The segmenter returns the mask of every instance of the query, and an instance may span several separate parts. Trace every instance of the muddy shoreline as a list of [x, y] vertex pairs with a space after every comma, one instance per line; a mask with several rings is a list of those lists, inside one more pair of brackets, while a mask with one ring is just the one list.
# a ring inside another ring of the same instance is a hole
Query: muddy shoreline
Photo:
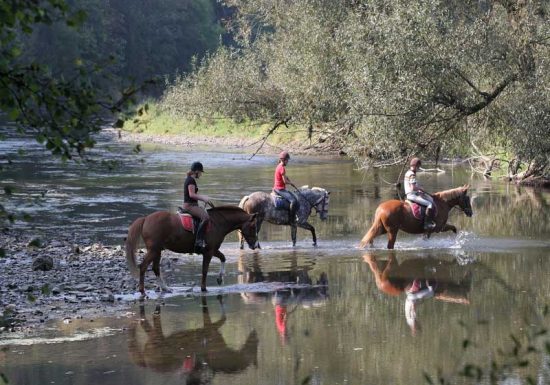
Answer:
[[[135, 301], [122, 298], [126, 296], [132, 298], [137, 296], [137, 280], [132, 277], [128, 270], [122, 245], [110, 246], [67, 238], [46, 241], [32, 237], [25, 233], [12, 231], [1, 233], [0, 246], [4, 251], [4, 256], [0, 260], [0, 338], [11, 332], [25, 332], [41, 326], [52, 320], [62, 320], [68, 323], [75, 319], [86, 319], [91, 320], [106, 317], [119, 316], [132, 306]], [[146, 274], [146, 289], [156, 289], [154, 278]]]

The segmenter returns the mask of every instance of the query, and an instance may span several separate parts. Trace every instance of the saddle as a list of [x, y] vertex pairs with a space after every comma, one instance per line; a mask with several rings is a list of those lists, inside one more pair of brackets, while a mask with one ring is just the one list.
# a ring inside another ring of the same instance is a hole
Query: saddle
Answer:
[[273, 203], [274, 206], [276, 210], [287, 210], [287, 212], [290, 208], [290, 202], [285, 198], [281, 196], [274, 192], [271, 192], [271, 196]]
[[198, 227], [200, 223], [200, 219], [194, 217], [190, 214], [184, 209], [180, 207], [178, 207], [177, 213], [183, 226], [184, 230], [188, 231], [194, 234], [195, 234], [198, 229]]
[[[424, 220], [427, 208], [428, 207], [418, 204], [418, 203], [407, 200], [406, 201], [409, 205], [411, 209], [411, 211], [414, 217], [419, 220], [422, 221]], [[434, 210], [434, 216], [438, 215], [437, 214], [437, 206], [433, 204]]]

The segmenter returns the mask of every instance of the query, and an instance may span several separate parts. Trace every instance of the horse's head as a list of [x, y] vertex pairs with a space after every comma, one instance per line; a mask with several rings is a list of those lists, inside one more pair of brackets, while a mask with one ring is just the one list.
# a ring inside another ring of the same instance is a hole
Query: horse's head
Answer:
[[321, 220], [326, 220], [328, 217], [328, 211], [330, 196], [330, 192], [322, 188], [316, 187], [312, 187], [311, 191], [314, 198], [309, 202], [319, 215]]
[[471, 205], [470, 198], [467, 194], [470, 186], [469, 185], [465, 185], [461, 188], [463, 189], [463, 193], [459, 195], [458, 200], [458, 205], [462, 210], [465, 214], [466, 216], [471, 217], [472, 217], [473, 213], [472, 207]]
[[251, 249], [256, 249], [258, 246], [258, 237], [257, 222], [256, 218], [257, 214], [256, 213], [249, 215], [249, 220], [247, 220], [241, 225], [240, 230], [244, 238]]

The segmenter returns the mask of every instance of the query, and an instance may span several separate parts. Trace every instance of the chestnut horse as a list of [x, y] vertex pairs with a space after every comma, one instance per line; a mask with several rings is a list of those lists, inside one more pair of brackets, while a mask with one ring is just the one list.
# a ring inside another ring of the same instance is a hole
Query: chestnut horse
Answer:
[[[133, 275], [137, 277], [138, 268], [136, 264], [135, 253], [139, 239], [142, 238], [146, 246], [147, 252], [139, 266], [139, 291], [145, 296], [144, 283], [144, 276], [149, 264], [153, 261], [153, 269], [162, 291], [170, 291], [164, 282], [160, 274], [160, 266], [161, 252], [166, 249], [178, 253], [194, 253], [195, 235], [191, 232], [184, 230], [179, 215], [170, 213], [166, 211], [157, 211], [145, 217], [141, 217], [134, 221], [129, 228], [125, 246], [127, 263]], [[240, 208], [235, 206], [220, 206], [208, 210], [211, 226], [205, 235], [206, 246], [202, 253], [203, 257], [202, 268], [201, 290], [206, 292], [206, 278], [210, 262], [214, 255], [221, 260], [221, 268], [218, 278], [218, 283], [221, 284], [223, 278], [225, 265], [225, 256], [219, 250], [221, 244], [228, 233], [238, 230], [243, 234], [250, 248], [255, 249], [257, 245], [256, 215], [250, 215]]]
[[[380, 204], [376, 210], [373, 224], [367, 233], [362, 239], [359, 246], [364, 248], [368, 245], [372, 246], [375, 237], [384, 233], [388, 233], [388, 240], [387, 249], [393, 249], [397, 236], [399, 230], [414, 234], [420, 234], [425, 232], [422, 221], [414, 217], [409, 203], [397, 200], [389, 200]], [[432, 194], [437, 210], [434, 220], [436, 227], [428, 232], [428, 236], [431, 232], [438, 232], [453, 231], [456, 235], [457, 231], [455, 226], [446, 223], [448, 219], [448, 214], [453, 207], [458, 206], [468, 217], [472, 217], [472, 209], [469, 196], [467, 194], [470, 185], [465, 186]]]

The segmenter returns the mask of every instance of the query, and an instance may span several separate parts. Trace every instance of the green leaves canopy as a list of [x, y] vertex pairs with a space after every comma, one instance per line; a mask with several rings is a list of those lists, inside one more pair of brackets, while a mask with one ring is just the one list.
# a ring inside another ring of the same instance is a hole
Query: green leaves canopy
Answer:
[[348, 152], [364, 165], [380, 162], [399, 161], [414, 153], [430, 155], [443, 149], [446, 154], [467, 154], [472, 143], [484, 151], [506, 151], [528, 162], [536, 159], [548, 165], [550, 155], [548, 69], [550, 30], [547, 22], [549, 9], [548, 2], [490, 1], [450, 1], [430, 0], [408, 1], [353, 1], [303, 0], [299, 1], [234, 0], [226, 2], [238, 8], [237, 16], [232, 25], [241, 45], [240, 49], [221, 49], [202, 63], [193, 75], [177, 82], [165, 93], [164, 108], [183, 117], [221, 115], [237, 119], [248, 118], [277, 122], [285, 119], [310, 131], [322, 144]]

